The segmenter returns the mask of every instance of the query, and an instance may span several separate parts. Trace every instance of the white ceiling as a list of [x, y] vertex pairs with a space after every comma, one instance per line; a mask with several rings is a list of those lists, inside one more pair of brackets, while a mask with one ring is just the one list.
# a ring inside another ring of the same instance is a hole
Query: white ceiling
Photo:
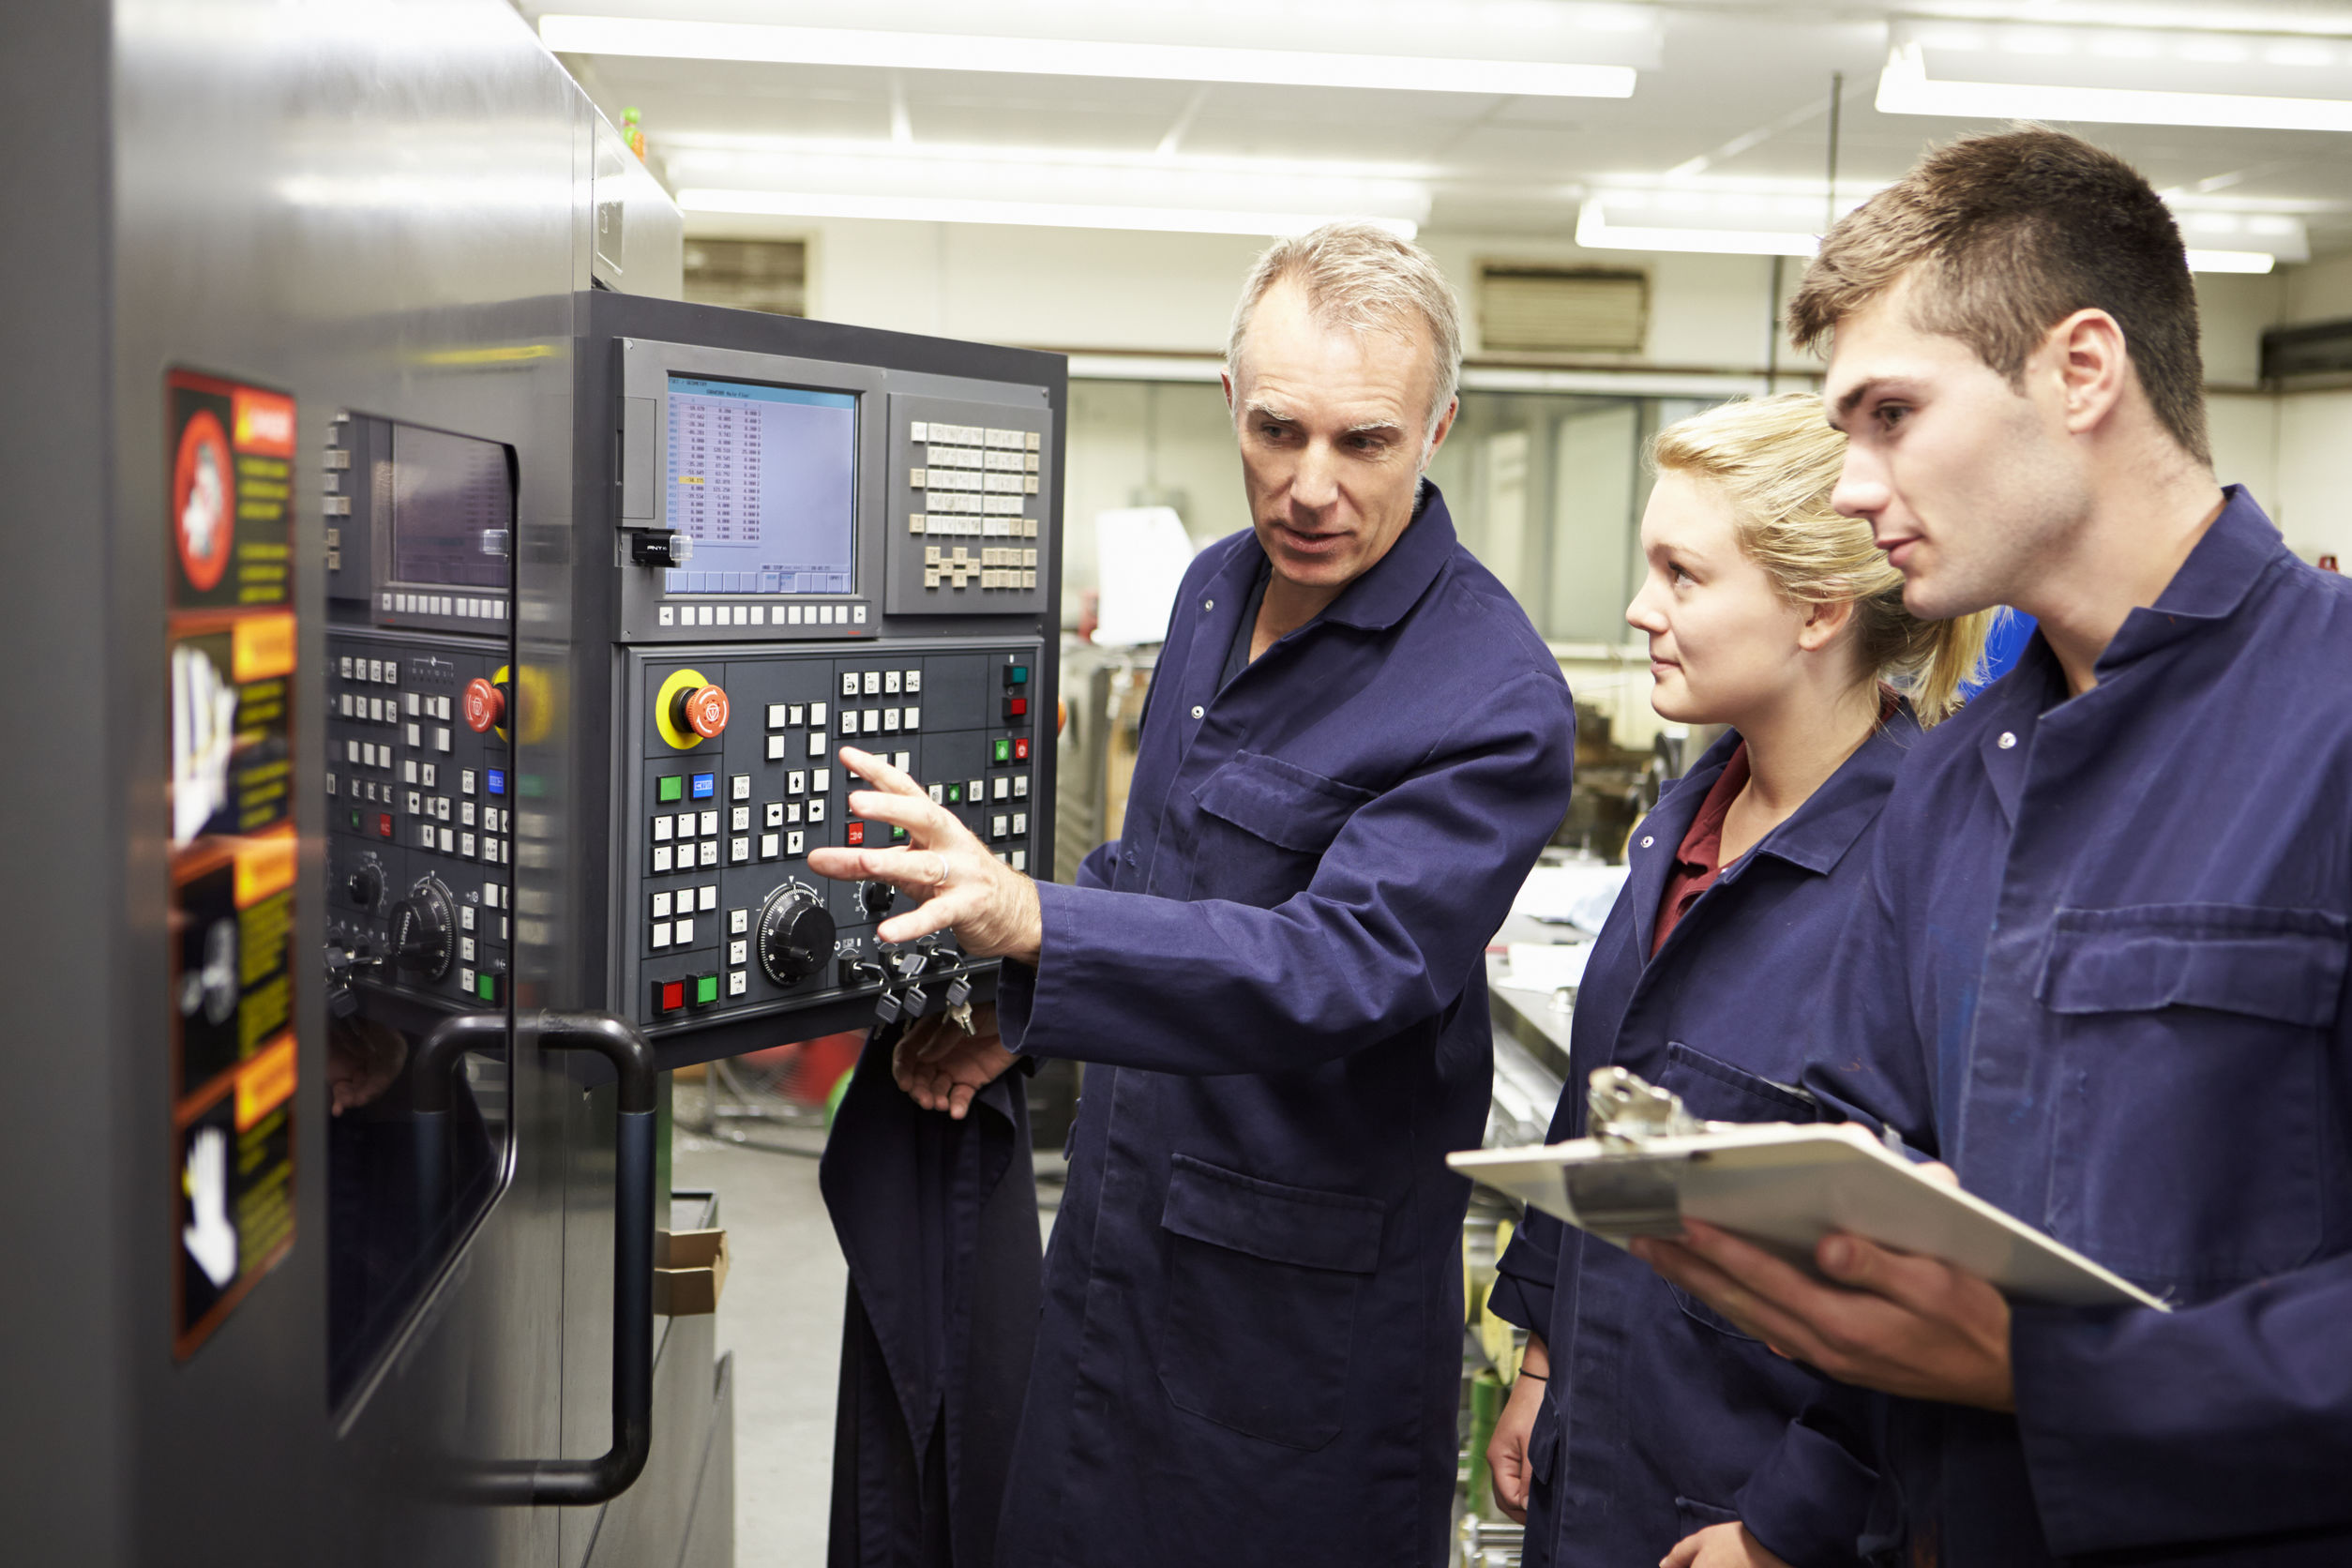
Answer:
[[[1877, 113], [1872, 104], [1894, 5], [1794, 7], [1767, 0], [1662, 1], [1663, 55], [1628, 99], [1525, 98], [848, 68], [608, 55], [565, 57], [611, 117], [640, 108], [656, 170], [681, 137], [734, 136], [900, 146], [1149, 156], [1170, 143], [1185, 159], [1279, 159], [1405, 173], [1431, 191], [1428, 230], [1569, 236], [1582, 187], [1592, 182], [1649, 180], [1730, 145], [1705, 169], [1706, 180], [1820, 182], [1825, 174], [1832, 72], [1846, 73], [1838, 158], [1841, 183], [1878, 184], [1898, 177], [1927, 144], [1989, 127], [1989, 123]], [[2134, 161], [2161, 188], [2304, 213], [2315, 254], [2352, 249], [2352, 134], [2103, 125], [2075, 128]], [[2171, 18], [2207, 27], [2285, 25], [2352, 34], [2352, 8], [2337, 0], [2209, 0]], [[518, 0], [527, 16], [552, 10], [798, 22], [797, 7], [744, 0]], [[2147, 20], [2161, 7], [2043, 0], [1913, 0], [1899, 10], [2040, 20]], [[1448, 40], [1447, 53], [1512, 58], [1510, 37]], [[960, 7], [963, 31], [988, 31], [989, 6]]]

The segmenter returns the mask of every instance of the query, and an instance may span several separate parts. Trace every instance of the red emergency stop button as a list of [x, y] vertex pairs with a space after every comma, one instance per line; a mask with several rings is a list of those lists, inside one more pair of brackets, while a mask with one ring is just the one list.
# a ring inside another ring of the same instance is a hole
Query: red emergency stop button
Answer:
[[487, 732], [499, 723], [505, 715], [505, 695], [498, 686], [484, 678], [475, 678], [466, 686], [462, 699], [464, 722], [476, 733]]
[[726, 728], [730, 714], [729, 699], [723, 689], [716, 686], [705, 686], [680, 692], [674, 700], [672, 718], [676, 729], [690, 731], [705, 739], [716, 738]]

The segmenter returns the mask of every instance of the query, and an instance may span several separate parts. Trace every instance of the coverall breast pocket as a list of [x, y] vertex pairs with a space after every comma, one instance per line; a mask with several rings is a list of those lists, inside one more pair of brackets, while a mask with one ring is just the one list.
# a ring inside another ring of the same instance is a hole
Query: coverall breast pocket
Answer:
[[1268, 1183], [1176, 1153], [1162, 1221], [1168, 1245], [1168, 1286], [1159, 1348], [1159, 1377], [1174, 1406], [1229, 1428], [1285, 1447], [1312, 1451], [1328, 1444], [1343, 1426], [1358, 1297], [1380, 1257], [1385, 1206], [1374, 1199]]
[[[1666, 1063], [1658, 1077], [1658, 1085], [1678, 1094], [1690, 1113], [1710, 1121], [1816, 1123], [1820, 1119], [1819, 1104], [1801, 1089], [1770, 1079], [1679, 1042], [1667, 1042]], [[1754, 1344], [1758, 1343], [1714, 1309], [1680, 1288], [1661, 1280], [1685, 1316], [1717, 1333]]]
[[1228, 899], [1272, 909], [1308, 887], [1327, 848], [1357, 809], [1374, 798], [1373, 792], [1270, 756], [1244, 750], [1237, 753], [1198, 786], [1193, 796], [1202, 815], [1194, 863], [1193, 897]]
[[2332, 912], [2222, 903], [2058, 910], [2037, 992], [2060, 1044], [2051, 1093], [2056, 1124], [2050, 1229], [2104, 1265], [2151, 1287], [2182, 1286], [2191, 1296], [2286, 1270], [2311, 1258], [2322, 1241], [2323, 1088], [2326, 1054], [2345, 979], [2347, 921]]

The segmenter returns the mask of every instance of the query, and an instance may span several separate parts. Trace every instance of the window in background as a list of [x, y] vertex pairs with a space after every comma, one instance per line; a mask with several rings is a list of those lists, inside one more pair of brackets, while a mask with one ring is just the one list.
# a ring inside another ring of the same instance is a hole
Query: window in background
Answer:
[[806, 240], [689, 239], [685, 246], [683, 297], [689, 302], [759, 310], [795, 318], [807, 315], [807, 260]]

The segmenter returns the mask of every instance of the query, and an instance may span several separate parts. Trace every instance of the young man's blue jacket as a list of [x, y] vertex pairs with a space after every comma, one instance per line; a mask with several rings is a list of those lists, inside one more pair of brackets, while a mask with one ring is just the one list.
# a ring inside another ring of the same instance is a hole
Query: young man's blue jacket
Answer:
[[1005, 966], [999, 1021], [1010, 1048], [1088, 1062], [1069, 1176], [1047, 1259], [1045, 1304], [996, 1560], [1028, 1567], [1282, 1562], [1422, 1565], [1443, 1560], [1455, 1474], [1463, 1316], [1460, 1229], [1469, 1192], [1443, 1155], [1479, 1143], [1489, 1106], [1492, 1045], [1482, 952], [1569, 803], [1574, 707], [1555, 659], [1504, 588], [1460, 547], [1435, 490], [1389, 552], [1326, 609], [1224, 683], [1222, 675], [1264, 554], [1248, 532], [1205, 550], [1184, 578], [1143, 723], [1123, 837], [1088, 856], [1076, 886], [1043, 885], [1040, 967]]
[[2174, 1311], [2016, 1306], [2012, 1332], [2016, 1415], [1895, 1401], [1883, 1461], [1901, 1516], [1887, 1544], [1895, 1561], [2008, 1568], [2078, 1557], [2108, 1563], [2269, 1564], [2352, 1562], [2352, 1026], [2344, 982], [2352, 927], [2352, 591], [2293, 557], [2254, 500], [2238, 487], [2153, 607], [2133, 610], [2095, 666], [2096, 686], [2074, 697], [2039, 634], [2015, 669], [1922, 742], [1898, 781], [1879, 830], [1871, 889], [1821, 993], [1808, 1081], [1878, 1112], [1952, 1163], [1966, 1187], [2173, 1304]]
[[[1545, 1339], [1551, 1370], [1530, 1444], [1531, 1477], [1525, 1564], [1603, 1567], [1655, 1562], [1679, 1539], [1709, 1525], [1741, 1517], [1766, 1546], [1797, 1568], [1853, 1565], [1874, 1496], [1869, 1395], [1841, 1392], [1768, 1349], [1620, 1249], [1531, 1210], [1501, 1258], [1490, 1306]], [[1547, 1138], [1555, 1141], [1585, 1135], [1585, 1082], [1595, 1068], [1617, 1063], [1680, 1095], [1693, 1113], [1713, 1121], [1812, 1121], [1840, 1112], [1800, 1090], [1810, 1016], [1825, 1003], [1818, 981], [1868, 880], [1875, 830], [1899, 766], [1922, 732], [1907, 708], [1898, 708], [1796, 812], [1719, 876], [1651, 956], [1661, 901], [1681, 843], [1741, 738], [1725, 734], [1640, 823], [1628, 846], [1629, 879], [1597, 940], [1579, 988], [1572, 1031], [1572, 1074]]]

